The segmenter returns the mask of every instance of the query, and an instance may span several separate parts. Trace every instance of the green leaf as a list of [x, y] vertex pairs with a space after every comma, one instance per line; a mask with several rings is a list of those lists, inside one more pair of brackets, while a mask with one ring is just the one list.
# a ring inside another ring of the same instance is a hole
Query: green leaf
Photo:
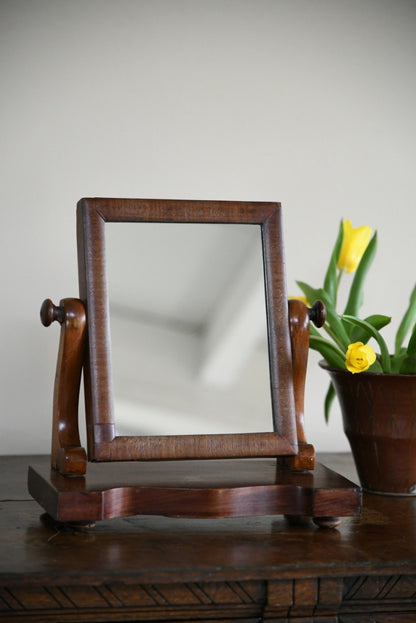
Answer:
[[410, 356], [415, 355], [416, 353], [416, 323], [413, 328], [412, 332], [407, 349], [406, 353]]
[[380, 349], [381, 360], [381, 364], [382, 368], [385, 373], [391, 373], [391, 366], [390, 355], [386, 343], [381, 335], [378, 330], [374, 328], [371, 324], [363, 320], [348, 315], [344, 315], [343, 318], [348, 322], [356, 326], [360, 327], [369, 332], [371, 336], [378, 342]]
[[[379, 330], [391, 322], [391, 317], [383, 315], [372, 315], [365, 318], [365, 321], [372, 325], [375, 329]], [[354, 326], [350, 334], [350, 338], [351, 342], [356, 342], [360, 341], [364, 343], [367, 343], [371, 336], [369, 332], [361, 327]]]
[[395, 355], [399, 354], [401, 348], [404, 340], [411, 327], [414, 323], [416, 319], [416, 285], [411, 294], [408, 307], [402, 319], [397, 331], [395, 341]]
[[402, 364], [404, 360], [407, 356], [406, 352], [404, 349], [397, 355], [395, 355], [391, 357], [391, 372], [396, 374], [400, 373], [400, 371]]
[[315, 301], [318, 300], [318, 290], [301, 281], [296, 281], [297, 284], [303, 293], [307, 300], [310, 306], [312, 306]]
[[354, 276], [353, 282], [352, 282], [348, 299], [344, 312], [345, 315], [357, 316], [359, 310], [362, 305], [364, 298], [363, 289], [366, 276], [374, 258], [377, 247], [377, 232], [375, 232], [368, 245], [359, 264]]
[[326, 310], [326, 317], [327, 319], [324, 328], [331, 336], [339, 347], [345, 352], [347, 349], [350, 342], [348, 334], [343, 324], [341, 319], [335, 310], [333, 303], [330, 299], [327, 294], [322, 288], [316, 289], [301, 281], [296, 281], [297, 284], [307, 299], [309, 304], [312, 305], [316, 300], [320, 300], [324, 303]]
[[333, 385], [332, 382], [331, 382], [328, 388], [327, 395], [326, 393], [324, 404], [324, 410], [325, 420], [328, 425], [330, 412], [334, 400], [336, 395], [336, 393]]
[[401, 374], [416, 374], [416, 354], [412, 354], [414, 355], [407, 356], [405, 357], [399, 370], [400, 375]]
[[368, 372], [377, 373], [383, 373], [383, 370], [379, 360], [379, 357], [377, 357], [376, 361], [369, 367]]
[[337, 269], [337, 265], [341, 250], [343, 241], [343, 222], [341, 221], [338, 234], [326, 273], [324, 281], [324, 290], [332, 304], [335, 308], [337, 297], [338, 284]]
[[319, 299], [324, 303], [326, 310], [326, 322], [324, 326], [326, 330], [328, 326], [330, 330], [329, 332], [331, 336], [337, 343], [340, 348], [345, 352], [347, 349], [350, 342], [348, 333], [343, 324], [342, 319], [336, 312], [325, 291], [321, 289], [317, 291]]
[[318, 351], [324, 358], [330, 366], [337, 368], [344, 369], [345, 367], [345, 356], [343, 352], [335, 345], [331, 342], [320, 336], [315, 335], [311, 333], [309, 344], [311, 348]]
[[401, 349], [401, 355], [397, 358], [400, 363], [400, 366], [398, 370], [399, 374], [416, 374], [416, 324], [415, 324], [412, 331], [408, 346], [406, 350]]

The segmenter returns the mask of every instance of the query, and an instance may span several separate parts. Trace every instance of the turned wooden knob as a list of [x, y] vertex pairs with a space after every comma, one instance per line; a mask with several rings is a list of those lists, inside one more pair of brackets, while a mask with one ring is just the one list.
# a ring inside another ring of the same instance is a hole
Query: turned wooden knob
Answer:
[[64, 319], [64, 311], [63, 307], [55, 306], [49, 298], [43, 301], [40, 312], [40, 316], [42, 324], [46, 327], [56, 320], [60, 323], [62, 323]]
[[315, 325], [315, 326], [319, 328], [323, 326], [326, 320], [326, 310], [324, 305], [321, 301], [317, 300], [309, 310], [309, 318]]

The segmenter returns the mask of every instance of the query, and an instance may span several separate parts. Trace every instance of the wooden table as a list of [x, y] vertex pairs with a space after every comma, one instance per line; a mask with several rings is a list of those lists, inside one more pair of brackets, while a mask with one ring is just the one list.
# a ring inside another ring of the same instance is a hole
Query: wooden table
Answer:
[[[387, 497], [365, 494], [361, 518], [345, 518], [338, 529], [320, 529], [313, 525], [290, 527], [282, 516], [204, 520], [137, 516], [100, 522], [88, 531], [58, 528], [44, 518], [42, 508], [28, 495], [26, 485], [28, 465], [43, 466], [48, 457], [1, 457], [0, 512], [1, 529], [0, 562], [0, 619], [7, 621], [221, 621], [250, 622], [259, 621], [305, 623], [399, 623], [416, 621], [416, 498]], [[356, 482], [356, 477], [350, 455], [319, 455], [320, 461]]]

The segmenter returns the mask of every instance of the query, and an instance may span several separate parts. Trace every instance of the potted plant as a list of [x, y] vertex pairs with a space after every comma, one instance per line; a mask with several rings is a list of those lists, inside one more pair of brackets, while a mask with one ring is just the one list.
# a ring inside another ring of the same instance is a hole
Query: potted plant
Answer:
[[[416, 495], [416, 286], [412, 291], [408, 307], [398, 327], [395, 339], [394, 351], [390, 352], [380, 332], [392, 319], [378, 313], [365, 318], [358, 317], [363, 300], [364, 282], [377, 249], [377, 235], [367, 226], [353, 228], [348, 219], [341, 223], [322, 288], [314, 288], [302, 281], [297, 282], [310, 306], [318, 299], [325, 303], [327, 319], [321, 331], [311, 325], [310, 347], [320, 352], [324, 359], [320, 364], [330, 374], [330, 383], [324, 406], [325, 417], [328, 422], [331, 405], [336, 395], [340, 403], [344, 430], [350, 444], [362, 487], [371, 492], [401, 495]], [[353, 273], [344, 313], [336, 312], [339, 287], [344, 273]]]

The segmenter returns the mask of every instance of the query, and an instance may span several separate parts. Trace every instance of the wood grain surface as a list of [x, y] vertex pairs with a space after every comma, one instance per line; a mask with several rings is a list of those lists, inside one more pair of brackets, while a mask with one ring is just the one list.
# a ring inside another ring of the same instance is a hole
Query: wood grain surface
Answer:
[[[323, 530], [311, 524], [290, 526], [283, 516], [259, 516], [242, 518], [202, 519], [137, 516], [101, 521], [88, 530], [51, 522], [26, 489], [28, 464], [40, 471], [48, 467], [50, 457], [0, 457], [0, 553], [0, 620], [9, 621], [189, 621], [261, 621], [314, 623], [409, 623], [416, 620], [416, 498], [401, 498], [364, 494], [362, 516], [344, 518], [336, 530]], [[351, 456], [318, 456], [319, 461], [356, 480]]]

